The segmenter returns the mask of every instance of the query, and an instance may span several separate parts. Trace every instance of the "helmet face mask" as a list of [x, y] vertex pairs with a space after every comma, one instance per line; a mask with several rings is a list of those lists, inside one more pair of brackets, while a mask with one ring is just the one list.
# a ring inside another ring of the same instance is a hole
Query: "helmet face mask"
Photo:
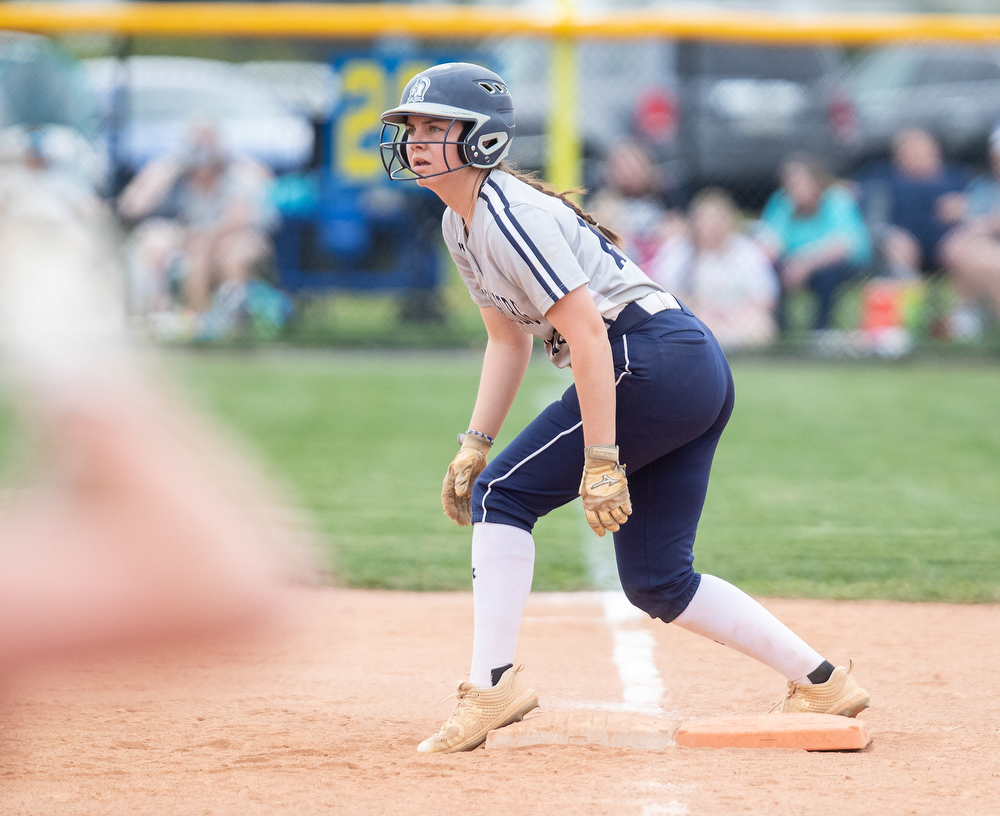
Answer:
[[[446, 120], [445, 133], [441, 139], [417, 141], [411, 138], [407, 130], [408, 121], [383, 123], [380, 140], [380, 148], [383, 165], [392, 180], [413, 180], [424, 179], [446, 174], [471, 165], [467, 157], [467, 142], [463, 135], [470, 130], [469, 122], [457, 119]], [[408, 150], [411, 145], [426, 145], [431, 148], [442, 148], [442, 156], [446, 169], [436, 173], [417, 173], [411, 166]], [[450, 144], [457, 148], [459, 162], [453, 166], [448, 157]], [[460, 134], [457, 139], [449, 138], [455, 133]]]
[[[509, 150], [514, 133], [513, 106], [507, 87], [498, 75], [480, 66], [467, 63], [448, 63], [430, 68], [414, 76], [404, 88], [399, 106], [383, 113], [380, 146], [382, 162], [390, 178], [418, 180], [450, 173], [465, 167], [490, 168], [497, 166]], [[413, 172], [407, 153], [407, 144], [445, 145], [445, 170], [426, 175]], [[443, 139], [414, 142], [408, 138], [406, 125], [410, 115], [448, 122]], [[459, 165], [452, 167], [447, 158], [448, 144], [457, 146]]]

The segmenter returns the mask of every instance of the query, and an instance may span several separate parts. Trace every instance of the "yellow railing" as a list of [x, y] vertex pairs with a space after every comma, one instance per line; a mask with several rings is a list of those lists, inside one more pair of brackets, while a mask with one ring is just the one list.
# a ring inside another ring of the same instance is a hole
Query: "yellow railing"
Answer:
[[194, 37], [317, 38], [357, 39], [402, 36], [434, 40], [530, 36], [553, 41], [550, 70], [554, 87], [565, 89], [555, 96], [549, 119], [548, 179], [565, 190], [580, 186], [581, 151], [575, 125], [576, 40], [583, 38], [676, 38], [766, 42], [778, 44], [835, 43], [858, 46], [866, 43], [952, 41], [974, 44], [1000, 43], [1000, 15], [854, 14], [797, 14], [742, 11], [628, 10], [583, 13], [573, 8], [573, 0], [559, 0], [550, 12], [484, 6], [306, 3], [156, 3], [0, 2], [0, 28], [60, 35], [98, 31], [121, 36], [149, 35]]
[[102, 4], [51, 2], [0, 2], [0, 28], [55, 34], [98, 31], [128, 35], [148, 35], [363, 38], [396, 34], [433, 39], [446, 39], [508, 35], [611, 38], [661, 37], [781, 42], [837, 42], [852, 46], [871, 42], [948, 40], [970, 43], [1000, 43], [1000, 15], [858, 14], [798, 14], [743, 11], [626, 10], [586, 13], [560, 7], [555, 13], [486, 6], [290, 3], [141, 3]]

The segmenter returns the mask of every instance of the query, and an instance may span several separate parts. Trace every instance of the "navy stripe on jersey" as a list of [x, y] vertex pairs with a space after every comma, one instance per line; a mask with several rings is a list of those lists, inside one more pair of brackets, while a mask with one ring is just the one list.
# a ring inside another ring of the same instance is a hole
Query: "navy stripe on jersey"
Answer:
[[[498, 185], [492, 178], [488, 178], [486, 184], [495, 191], [504, 207], [503, 211], [513, 228], [514, 228], [555, 285], [564, 295], [570, 291], [562, 282], [551, 266], [514, 216], [509, 202]], [[499, 215], [487, 197], [483, 196], [489, 205], [499, 226], [515, 248], [528, 265], [536, 279], [540, 282], [553, 300], [557, 300], [550, 288], [542, 279], [536, 265], [529, 260], [522, 249], [504, 226]]]
[[497, 212], [489, 198], [480, 193], [480, 197], [486, 202], [489, 209], [493, 215], [496, 223], [507, 239], [527, 265], [534, 277], [542, 287], [550, 299], [554, 302], [559, 300], [560, 296], [555, 293], [550, 285], [543, 277], [538, 269], [533, 265], [531, 260], [526, 253], [514, 238], [501, 220]]

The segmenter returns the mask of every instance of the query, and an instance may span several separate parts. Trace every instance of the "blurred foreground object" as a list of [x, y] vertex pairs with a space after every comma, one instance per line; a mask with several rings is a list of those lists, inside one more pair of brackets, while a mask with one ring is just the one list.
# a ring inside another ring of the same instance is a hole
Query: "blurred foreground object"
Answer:
[[35, 172], [35, 183], [58, 188], [58, 193], [81, 202], [86, 200], [91, 209], [99, 208], [99, 192], [107, 170], [98, 152], [77, 130], [61, 125], [29, 125], [17, 124], [0, 129], [0, 164], [20, 164]]
[[98, 115], [96, 100], [81, 66], [68, 53], [44, 36], [11, 31], [0, 31], [0, 126], [21, 125], [34, 128], [55, 125], [74, 130], [89, 141], [97, 135]]
[[122, 297], [114, 289], [119, 272], [104, 216], [53, 187], [35, 184], [36, 172], [22, 162], [0, 163], [0, 338], [9, 390], [39, 440], [44, 473], [32, 488], [22, 491], [0, 517], [0, 672], [7, 674], [35, 661], [127, 653], [135, 647], [190, 644], [206, 636], [231, 636], [275, 619], [291, 579], [313, 576], [310, 535], [255, 469], [175, 400], [145, 371], [141, 357], [127, 342]]

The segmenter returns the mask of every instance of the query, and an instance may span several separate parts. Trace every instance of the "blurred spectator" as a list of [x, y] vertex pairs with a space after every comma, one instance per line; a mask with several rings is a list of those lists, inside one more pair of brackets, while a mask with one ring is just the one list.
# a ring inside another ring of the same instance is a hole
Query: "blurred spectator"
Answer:
[[907, 129], [898, 133], [893, 140], [891, 159], [863, 169], [853, 176], [859, 187], [861, 204], [875, 235], [888, 276], [899, 278], [913, 278], [940, 270], [942, 241], [950, 228], [961, 218], [964, 207], [962, 193], [970, 178], [970, 171], [959, 164], [945, 163], [939, 143], [930, 133], [919, 129]]
[[722, 189], [709, 188], [699, 192], [691, 202], [687, 231], [667, 239], [647, 268], [650, 276], [670, 292], [685, 302], [710, 328], [724, 348], [758, 347], [771, 343], [776, 333], [774, 314], [779, 290], [777, 278], [769, 260], [758, 244], [737, 230], [737, 210], [732, 197]]
[[953, 230], [946, 235], [941, 244], [941, 258], [961, 300], [957, 308], [948, 319], [948, 334], [957, 339], [971, 340], [979, 336], [983, 329], [983, 315], [979, 307], [980, 301], [986, 301], [996, 318], [1000, 318], [1000, 125], [992, 133], [989, 144], [990, 171], [973, 179], [966, 189], [964, 214]]
[[671, 208], [674, 203], [661, 175], [647, 151], [637, 143], [627, 142], [617, 146], [607, 158], [603, 186], [593, 194], [588, 207], [599, 223], [605, 224], [619, 234], [625, 241], [625, 253], [643, 269], [664, 239], [671, 234], [671, 227], [680, 223], [679, 218]]
[[208, 311], [214, 290], [224, 284], [223, 294], [248, 283], [256, 271], [272, 254], [271, 232], [276, 225], [277, 214], [267, 198], [272, 176], [269, 170], [251, 160], [229, 155], [220, 141], [216, 127], [206, 121], [191, 125], [187, 151], [181, 155], [168, 155], [150, 162], [122, 192], [118, 204], [121, 215], [132, 222], [147, 219], [134, 233], [133, 307], [142, 313], [170, 308], [173, 287], [180, 278], [185, 308], [201, 313]]
[[856, 278], [871, 260], [871, 242], [864, 220], [853, 196], [825, 168], [820, 160], [806, 153], [787, 158], [781, 169], [781, 187], [768, 200], [762, 213], [759, 240], [778, 270], [781, 287], [776, 316], [780, 332], [788, 328], [786, 303], [789, 292], [802, 288], [808, 289], [817, 298], [812, 327], [817, 330], [828, 330], [840, 290], [844, 284]]

